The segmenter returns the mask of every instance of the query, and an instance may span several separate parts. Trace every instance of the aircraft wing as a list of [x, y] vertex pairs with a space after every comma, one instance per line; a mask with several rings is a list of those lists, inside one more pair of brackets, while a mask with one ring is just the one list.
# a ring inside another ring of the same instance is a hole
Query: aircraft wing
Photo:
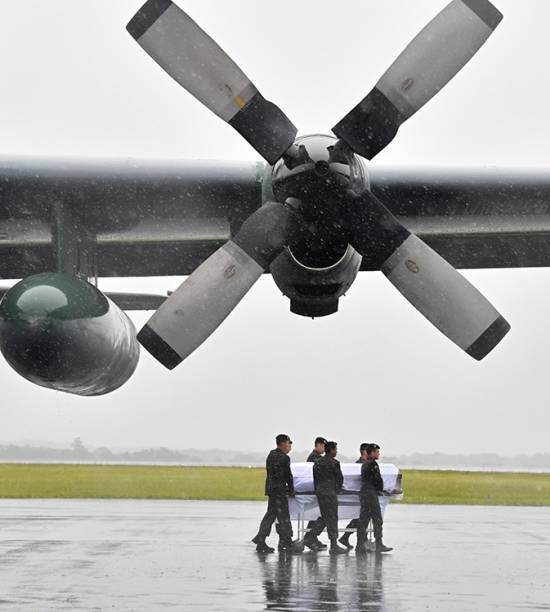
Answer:
[[509, 268], [550, 266], [550, 172], [545, 170], [480, 168], [476, 169], [443, 168], [415, 168], [371, 169], [371, 189], [410, 230], [418, 235], [456, 268]]
[[[89, 269], [88, 276], [115, 277], [187, 275], [236, 232], [244, 220], [261, 204], [262, 176], [264, 164], [196, 161], [76, 160], [20, 158], [0, 160], [0, 277], [13, 279], [56, 269], [56, 250], [63, 247], [63, 241], [58, 239], [60, 222], [66, 230], [76, 232], [83, 249], [81, 255]], [[64, 215], [58, 215], [60, 205]]]
[[[59, 223], [69, 223], [83, 245], [82, 253], [95, 277], [187, 275], [237, 231], [244, 220], [258, 207], [269, 192], [269, 184], [263, 184], [265, 164], [198, 161], [77, 160], [12, 158], [0, 160], [0, 277], [13, 279], [56, 269], [58, 250], [64, 247], [59, 238]], [[550, 172], [529, 170], [426, 168], [382, 168], [372, 165], [369, 169], [372, 190], [402, 222], [457, 268], [526, 267], [550, 265]], [[59, 206], [72, 214], [59, 217]]]

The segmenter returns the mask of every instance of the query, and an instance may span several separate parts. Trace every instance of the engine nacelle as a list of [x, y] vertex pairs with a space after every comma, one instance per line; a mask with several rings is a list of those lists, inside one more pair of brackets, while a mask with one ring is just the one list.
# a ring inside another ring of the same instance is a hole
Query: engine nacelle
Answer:
[[95, 287], [85, 281], [59, 273], [47, 273], [29, 277], [19, 282], [6, 293], [0, 304], [0, 349], [10, 366], [26, 379], [38, 385], [83, 396], [93, 396], [105, 394], [118, 388], [130, 378], [138, 363], [139, 351], [135, 328], [127, 315]]
[[290, 298], [290, 307], [292, 312], [303, 316], [318, 317], [332, 314], [338, 310], [339, 298], [346, 293], [354, 281], [360, 268], [362, 257], [349, 245], [346, 251], [339, 261], [328, 267], [322, 268], [313, 268], [306, 266], [297, 260], [290, 249], [286, 249], [273, 263], [270, 270], [275, 282], [284, 295]]

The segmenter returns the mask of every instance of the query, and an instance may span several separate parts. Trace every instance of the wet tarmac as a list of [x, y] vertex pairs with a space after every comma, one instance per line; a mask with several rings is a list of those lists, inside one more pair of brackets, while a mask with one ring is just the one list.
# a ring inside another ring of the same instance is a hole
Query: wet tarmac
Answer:
[[287, 560], [276, 555], [258, 556], [249, 542], [265, 507], [258, 503], [222, 502], [6, 500], [0, 501], [0, 610], [41, 612], [46, 610], [97, 611], [231, 611], [287, 610], [298, 611], [419, 611], [550, 610], [550, 508], [390, 506], [386, 515], [386, 542], [396, 547], [393, 554], [358, 558], [353, 554], [331, 559], [327, 553], [308, 553]]

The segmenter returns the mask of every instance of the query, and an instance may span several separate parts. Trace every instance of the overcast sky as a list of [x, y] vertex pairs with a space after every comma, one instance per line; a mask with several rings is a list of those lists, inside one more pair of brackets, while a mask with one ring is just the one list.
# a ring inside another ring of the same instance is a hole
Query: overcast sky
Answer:
[[[483, 363], [474, 362], [427, 323], [379, 273], [363, 273], [341, 304], [339, 314], [314, 321], [289, 314], [289, 305], [268, 277], [262, 279], [223, 326], [184, 364], [170, 374], [144, 352], [134, 377], [119, 391], [101, 398], [80, 398], [42, 389], [22, 380], [3, 362], [0, 440], [68, 443], [79, 434], [88, 444], [121, 447], [157, 446], [262, 450], [270, 446], [276, 432], [289, 432], [301, 450], [318, 434], [338, 440], [343, 453], [352, 455], [361, 440], [377, 440], [389, 454], [425, 451], [518, 453], [549, 451], [550, 270], [470, 271], [465, 274], [512, 323], [512, 332]], [[237, 133], [209, 112], [158, 68], [125, 31], [125, 25], [142, 3], [138, 0], [28, 0], [21, 2], [0, 1], [1, 55], [0, 154], [252, 160], [258, 156]], [[265, 95], [284, 109], [302, 133], [325, 132], [366, 94], [411, 38], [446, 4], [444, 0], [371, 0], [258, 2], [254, 0], [181, 0], [180, 5], [230, 53]], [[550, 166], [550, 91], [548, 75], [550, 4], [547, 0], [494, 0], [506, 18], [471, 63], [444, 90], [401, 129], [398, 138], [375, 160], [376, 165], [439, 164], [478, 166]], [[181, 279], [103, 280], [100, 288], [163, 291], [177, 287]], [[138, 327], [148, 319], [146, 313], [131, 316]]]

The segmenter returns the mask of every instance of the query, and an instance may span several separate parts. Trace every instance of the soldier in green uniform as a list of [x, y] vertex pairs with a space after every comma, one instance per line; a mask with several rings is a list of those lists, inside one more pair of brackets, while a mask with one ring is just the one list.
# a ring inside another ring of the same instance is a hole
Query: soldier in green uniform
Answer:
[[377, 461], [380, 455], [380, 447], [376, 444], [372, 443], [367, 446], [367, 460], [363, 464], [361, 470], [361, 490], [360, 494], [361, 506], [359, 525], [357, 531], [357, 553], [362, 554], [366, 553], [367, 528], [370, 520], [372, 519], [377, 553], [389, 552], [393, 549], [384, 545], [382, 539], [382, 530], [383, 520], [378, 496], [383, 495], [383, 482]]
[[306, 462], [314, 462], [321, 458], [325, 452], [325, 445], [327, 441], [324, 437], [318, 436], [320, 437], [315, 438], [314, 444], [314, 448], [311, 453], [307, 456]]
[[293, 478], [290, 467], [290, 459], [288, 455], [292, 447], [292, 442], [289, 436], [285, 434], [280, 434], [275, 437], [277, 447], [270, 452], [266, 460], [266, 473], [265, 493], [268, 498], [268, 508], [262, 520], [257, 534], [252, 540], [256, 545], [256, 551], [263, 553], [270, 553], [275, 551], [264, 542], [270, 534], [273, 523], [277, 519], [277, 531], [279, 535], [279, 552], [296, 553], [302, 551], [294, 545], [292, 539], [293, 534], [288, 505], [288, 496], [294, 496], [294, 487]]
[[330, 441], [325, 444], [325, 454], [314, 463], [313, 471], [315, 490], [321, 514], [321, 521], [317, 521], [315, 527], [311, 533], [313, 537], [318, 536], [326, 524], [331, 545], [329, 554], [338, 554], [347, 553], [347, 549], [338, 546], [338, 501], [337, 496], [343, 486], [343, 476], [339, 462], [336, 458], [337, 452], [337, 442]]
[[[303, 543], [312, 550], [325, 550], [328, 546], [319, 540], [318, 536], [309, 535], [315, 528], [315, 526], [320, 527], [322, 523], [322, 519], [320, 516], [316, 521], [310, 520], [307, 525], [307, 533]], [[324, 437], [318, 436], [314, 442], [314, 448], [305, 461], [314, 463], [324, 455], [325, 451], [325, 445], [327, 441]]]
[[[346, 531], [338, 541], [347, 548], [351, 550], [352, 548], [351, 543], [350, 545], [349, 540], [353, 532], [357, 532], [356, 531], [359, 525], [359, 519], [353, 519], [346, 527]], [[367, 453], [368, 443], [363, 442], [360, 446], [360, 455], [356, 462], [358, 464], [362, 464], [366, 462], [368, 456]]]

